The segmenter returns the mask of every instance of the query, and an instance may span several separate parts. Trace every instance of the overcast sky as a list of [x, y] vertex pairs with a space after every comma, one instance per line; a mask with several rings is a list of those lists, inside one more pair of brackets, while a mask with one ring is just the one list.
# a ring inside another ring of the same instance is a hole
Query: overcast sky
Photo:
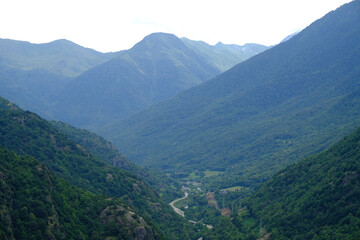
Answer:
[[316, 20], [350, 0], [218, 0], [131, 0], [127, 1], [119, 0], [6, 0], [0, 0], [0, 38], [6, 38], [29, 41], [33, 43], [41, 43], [48, 42], [58, 39], [67, 39], [83, 46], [104, 52], [128, 49], [147, 35], [154, 32], [163, 32], [172, 33], [179, 37], [186, 37], [193, 40], [202, 40], [210, 44], [215, 44], [220, 41], [229, 44], [259, 43], [266, 45], [276, 44], [288, 35], [307, 26]]

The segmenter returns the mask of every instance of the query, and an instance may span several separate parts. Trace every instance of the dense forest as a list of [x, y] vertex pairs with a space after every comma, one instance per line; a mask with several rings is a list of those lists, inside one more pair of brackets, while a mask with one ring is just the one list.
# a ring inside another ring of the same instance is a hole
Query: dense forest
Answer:
[[128, 172], [112, 166], [95, 157], [82, 146], [72, 141], [65, 135], [59, 132], [48, 122], [42, 119], [35, 114], [21, 109], [0, 97], [0, 138], [1, 146], [22, 155], [26, 154], [36, 158], [44, 164], [56, 174], [78, 187], [86, 189], [94, 193], [110, 197], [121, 198], [139, 213], [154, 228], [158, 228], [159, 233], [164, 234], [171, 239], [178, 239], [189, 238], [189, 235], [196, 234], [190, 223], [188, 223], [175, 213], [172, 210], [148, 184], [133, 173]]
[[0, 177], [0, 199], [1, 203], [0, 220], [0, 239], [104, 239], [108, 237], [117, 237], [117, 239], [162, 239], [133, 209], [119, 199], [111, 198], [92, 193], [71, 185], [66, 181], [56, 176], [41, 162], [29, 156], [21, 156], [0, 147]]
[[272, 238], [279, 239], [360, 239], [360, 128], [353, 133], [337, 143], [327, 150], [303, 160], [280, 171], [274, 176], [246, 201], [252, 212], [263, 219], [264, 228], [271, 233]]

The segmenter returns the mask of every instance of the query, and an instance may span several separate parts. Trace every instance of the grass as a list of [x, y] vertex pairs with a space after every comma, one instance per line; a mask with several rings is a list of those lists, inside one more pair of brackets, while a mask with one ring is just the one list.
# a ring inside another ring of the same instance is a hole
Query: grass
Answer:
[[219, 190], [222, 191], [229, 191], [234, 192], [243, 190], [248, 189], [249, 189], [249, 188], [241, 186], [236, 186], [227, 188]]
[[197, 171], [194, 171], [190, 173], [187, 177], [183, 178], [183, 180], [193, 180], [200, 179], [201, 177], [198, 173]]
[[204, 171], [205, 175], [204, 177], [207, 177], [218, 176], [224, 173], [224, 171], [212, 171], [206, 170], [208, 171]]

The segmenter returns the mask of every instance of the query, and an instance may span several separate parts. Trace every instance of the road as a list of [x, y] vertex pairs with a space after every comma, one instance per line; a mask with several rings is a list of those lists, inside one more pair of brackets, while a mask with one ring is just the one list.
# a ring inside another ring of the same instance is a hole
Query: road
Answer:
[[[183, 217], [185, 217], [184, 213], [185, 212], [181, 210], [174, 206], [175, 203], [179, 201], [183, 200], [187, 198], [189, 194], [188, 192], [185, 192], [185, 196], [181, 198], [177, 199], [176, 199], [170, 203], [170, 205], [174, 210], [177, 213]], [[212, 229], [213, 227], [212, 225], [208, 225], [203, 223], [200, 224], [202, 224], [208, 228], [208, 229]], [[197, 222], [192, 220], [188, 220], [190, 223], [197, 224], [201, 222]]]
[[179, 201], [183, 200], [187, 198], [189, 194], [188, 192], [185, 192], [185, 196], [181, 198], [177, 199], [176, 199], [170, 203], [170, 205], [174, 210], [175, 212], [179, 214], [183, 217], [185, 216], [184, 213], [185, 212], [175, 207], [174, 204]]

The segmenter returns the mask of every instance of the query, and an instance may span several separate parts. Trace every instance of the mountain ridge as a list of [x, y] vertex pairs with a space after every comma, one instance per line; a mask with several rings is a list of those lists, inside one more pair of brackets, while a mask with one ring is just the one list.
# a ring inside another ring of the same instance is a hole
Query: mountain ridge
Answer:
[[[110, 122], [114, 119], [121, 119], [150, 105], [172, 97], [184, 90], [199, 84], [220, 73], [220, 68], [213, 64], [207, 59], [206, 55], [189, 46], [173, 34], [163, 33], [154, 33], [147, 36], [128, 50], [121, 52], [114, 58], [85, 72], [78, 77], [69, 82], [59, 94], [58, 100], [52, 111], [55, 119], [70, 123], [76, 126], [93, 130]], [[220, 54], [227, 55], [225, 51]], [[237, 55], [233, 54], [230, 59]]]
[[14, 68], [19, 68], [23, 70], [31, 70], [41, 68], [53, 73], [63, 75], [69, 77], [73, 77], [88, 69], [108, 60], [113, 57], [116, 53], [101, 53], [89, 48], [84, 47], [65, 39], [56, 40], [48, 43], [34, 44], [29, 42], [6, 39], [0, 39], [0, 58], [2, 63]]
[[[181, 169], [188, 173], [195, 169], [201, 170], [210, 165], [215, 170], [227, 170], [226, 166], [231, 166], [231, 171], [239, 173], [234, 180], [239, 185], [247, 183], [247, 179], [254, 182], [264, 181], [273, 172], [288, 163], [322, 150], [359, 126], [358, 115], [355, 110], [358, 99], [356, 92], [360, 85], [358, 81], [360, 56], [358, 45], [360, 41], [360, 29], [352, 26], [359, 22], [359, 0], [343, 6], [318, 20], [289, 40], [243, 62], [215, 78], [184, 92], [169, 100], [153, 106], [122, 121], [108, 126], [97, 132], [108, 138], [117, 146], [122, 148], [125, 155], [137, 163], [164, 169], [170, 172]], [[332, 110], [336, 105], [341, 109], [340, 102], [346, 98], [351, 99], [353, 108], [347, 110], [350, 115], [342, 116]], [[264, 173], [261, 177], [258, 172]]]

